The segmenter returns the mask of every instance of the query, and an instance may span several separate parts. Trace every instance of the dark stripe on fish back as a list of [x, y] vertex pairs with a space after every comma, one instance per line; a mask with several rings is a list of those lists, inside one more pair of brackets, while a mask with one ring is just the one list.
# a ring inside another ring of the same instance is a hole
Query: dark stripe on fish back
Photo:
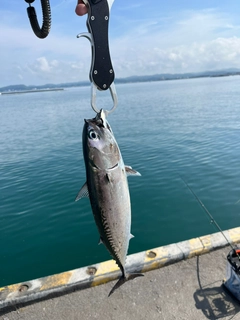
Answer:
[[118, 260], [117, 263], [121, 269], [121, 267], [122, 267], [120, 262], [120, 258], [118, 254], [115, 249], [115, 244], [112, 236], [111, 229], [109, 227], [106, 216], [104, 214], [104, 210], [101, 209], [101, 215], [102, 221], [104, 232], [110, 245], [112, 252], [109, 253], [113, 256], [114, 255], [113, 259], [114, 258]]

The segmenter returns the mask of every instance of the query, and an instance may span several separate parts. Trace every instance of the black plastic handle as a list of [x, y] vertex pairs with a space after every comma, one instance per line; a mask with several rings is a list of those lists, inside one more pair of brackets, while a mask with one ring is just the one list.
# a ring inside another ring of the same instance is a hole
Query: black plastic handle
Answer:
[[96, 85], [99, 90], [107, 90], [111, 85], [114, 80], [114, 72], [111, 60], [109, 49], [108, 33], [109, 17], [109, 8], [107, 0], [88, 0], [89, 6], [89, 12], [88, 16], [87, 25], [88, 29], [92, 36], [93, 43], [92, 44], [92, 63], [90, 73], [90, 80]]

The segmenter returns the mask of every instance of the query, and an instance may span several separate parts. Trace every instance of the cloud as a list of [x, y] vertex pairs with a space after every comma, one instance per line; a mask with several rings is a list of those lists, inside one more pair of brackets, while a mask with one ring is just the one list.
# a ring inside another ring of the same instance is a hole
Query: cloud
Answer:
[[136, 75], [141, 73], [143, 75], [161, 73], [177, 73], [222, 69], [233, 67], [240, 68], [240, 38], [233, 37], [231, 38], [218, 38], [214, 40], [206, 42], [194, 42], [188, 45], [183, 45], [166, 48], [158, 47], [158, 46], [147, 48], [133, 47], [127, 50], [122, 50], [121, 55], [115, 62], [116, 73], [121, 77], [127, 76], [131, 73]]
[[[110, 49], [116, 76], [117, 78], [135, 75], [146, 75], [160, 73], [173, 73], [212, 70], [234, 67], [240, 68], [240, 46], [239, 27], [230, 15], [212, 9], [197, 11], [183, 11], [163, 17], [153, 12], [149, 17], [141, 18], [134, 18], [130, 15], [123, 19], [117, 21], [118, 26], [114, 25], [110, 34]], [[57, 26], [51, 32], [49, 37], [43, 40], [37, 39], [27, 27], [10, 27], [5, 21], [0, 21], [0, 28], [4, 36], [0, 38], [0, 66], [2, 75], [0, 81], [0, 86], [17, 83], [21, 80], [25, 84], [36, 84], [69, 82], [87, 80], [90, 68], [91, 58], [91, 47], [85, 39], [77, 39], [73, 36], [61, 34], [57, 30]]]
[[58, 62], [55, 60], [54, 60], [49, 63], [45, 57], [41, 57], [36, 60], [39, 63], [34, 65], [35, 69], [39, 70], [37, 71], [43, 71], [41, 72], [47, 73], [51, 72], [52, 69], [58, 65]]
[[14, 72], [18, 74], [18, 78], [22, 80], [28, 84], [28, 80], [27, 79], [31, 78], [32, 80], [31, 84], [36, 84], [55, 83], [74, 82], [83, 80], [80, 75], [84, 73], [83, 79], [87, 79], [89, 70], [89, 65], [88, 68], [81, 62], [77, 63], [74, 61], [69, 61], [51, 60], [46, 57], [40, 57], [30, 63], [26, 63], [25, 65], [18, 65], [14, 66], [15, 70]]
[[[239, 33], [239, 25], [234, 25], [229, 16], [220, 13], [214, 10], [204, 10], [200, 12], [190, 11], [179, 13], [179, 17], [173, 16], [165, 21], [145, 21], [139, 28], [135, 20], [135, 27], [131, 29], [131, 32], [115, 40], [112, 49], [112, 55], [115, 60], [115, 69], [117, 76], [124, 77], [130, 75], [144, 75], [156, 73], [168, 73], [189, 72], [221, 69], [233, 67], [240, 68], [240, 38], [234, 35]], [[166, 21], [169, 27], [166, 26]]]
[[29, 29], [21, 28], [11, 28], [0, 25], [1, 30], [5, 37], [0, 37], [0, 66], [1, 70], [0, 87], [11, 84], [16, 84], [20, 78], [25, 84], [43, 84], [46, 82], [63, 82], [87, 80], [90, 66], [91, 46], [86, 40], [68, 36], [59, 36], [53, 33], [46, 39], [40, 40], [33, 35]]

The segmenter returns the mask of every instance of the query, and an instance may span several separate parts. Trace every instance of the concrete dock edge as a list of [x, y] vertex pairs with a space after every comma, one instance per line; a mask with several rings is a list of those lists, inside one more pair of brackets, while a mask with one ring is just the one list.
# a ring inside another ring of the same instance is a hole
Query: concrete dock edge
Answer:
[[[7, 286], [0, 288], [0, 308], [16, 305], [20, 303], [32, 302], [46, 298], [52, 294], [64, 294], [75, 289], [82, 289], [102, 284], [117, 279], [120, 275], [120, 271], [114, 260], [110, 260], [104, 262], [85, 267], [33, 280]], [[220, 232], [180, 242], [160, 247], [127, 256], [126, 268], [128, 272], [145, 272], [159, 268], [170, 264], [215, 250], [229, 245], [226, 240]], [[234, 244], [240, 242], [240, 227], [224, 231], [224, 234], [230, 243]]]

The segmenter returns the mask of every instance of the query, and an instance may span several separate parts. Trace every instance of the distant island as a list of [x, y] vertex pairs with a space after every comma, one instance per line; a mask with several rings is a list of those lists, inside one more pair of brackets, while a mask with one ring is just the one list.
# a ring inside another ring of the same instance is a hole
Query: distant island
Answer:
[[[163, 74], [159, 74], [143, 76], [133, 76], [125, 78], [116, 78], [115, 83], [123, 84], [124, 83], [148, 82], [153, 81], [161, 81], [174, 80], [187, 79], [209, 77], [223, 77], [227, 76], [240, 75], [240, 69], [224, 69], [226, 70], [213, 71], [197, 72], [193, 73]], [[58, 90], [62, 88], [76, 87], [83, 86], [89, 86], [89, 81], [84, 81], [80, 82], [76, 82], [56, 84], [32, 85], [27, 86], [22, 84], [18, 85], [11, 85], [0, 88], [0, 93], [15, 93], [15, 92], [19, 93], [28, 91], [33, 92], [46, 90], [50, 91], [54, 89]]]

